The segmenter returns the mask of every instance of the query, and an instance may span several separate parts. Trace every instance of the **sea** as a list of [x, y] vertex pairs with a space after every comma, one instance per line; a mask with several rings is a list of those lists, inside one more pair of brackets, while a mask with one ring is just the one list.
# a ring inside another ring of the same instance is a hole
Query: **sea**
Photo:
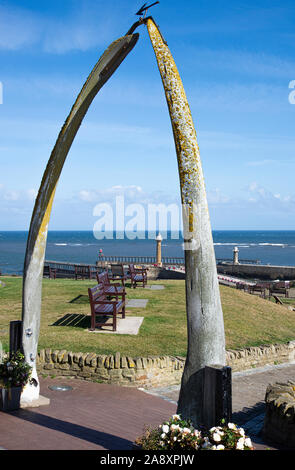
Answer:
[[[75, 263], [95, 264], [100, 253], [106, 256], [156, 256], [156, 233], [137, 233], [138, 238], [132, 239], [135, 235], [120, 233], [115, 234], [105, 233], [108, 238], [97, 239], [92, 231], [49, 231], [45, 260]], [[226, 230], [212, 232], [216, 258], [222, 260], [228, 260], [233, 258], [233, 248], [238, 246], [240, 263], [244, 260], [249, 262], [258, 260], [261, 264], [283, 266], [295, 266], [295, 231], [233, 231]], [[28, 233], [24, 231], [0, 231], [0, 273], [5, 274], [22, 274]], [[184, 257], [182, 233], [167, 232], [167, 236], [163, 235], [162, 248], [162, 257]]]

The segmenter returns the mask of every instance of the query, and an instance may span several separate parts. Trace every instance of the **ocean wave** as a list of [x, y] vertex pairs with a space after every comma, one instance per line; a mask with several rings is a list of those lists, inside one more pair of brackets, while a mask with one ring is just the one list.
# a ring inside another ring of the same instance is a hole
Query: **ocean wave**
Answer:
[[295, 247], [291, 245], [291, 246], [286, 243], [271, 243], [267, 242], [259, 243], [230, 243], [226, 242], [222, 243], [223, 242], [217, 242], [219, 243], [214, 243], [214, 246], [236, 246], [242, 248], [256, 247], [261, 246], [261, 247], [265, 246], [276, 247], [284, 247], [282, 248], [289, 247]]
[[287, 244], [275, 243], [260, 243], [257, 245], [262, 246], [267, 246], [282, 247], [288, 246]]
[[54, 243], [55, 246], [66, 246], [69, 244], [65, 243]]
[[251, 245], [244, 243], [230, 243], [226, 242], [222, 243], [220, 242], [218, 243], [214, 243], [215, 246], [231, 246], [244, 247], [248, 247]]

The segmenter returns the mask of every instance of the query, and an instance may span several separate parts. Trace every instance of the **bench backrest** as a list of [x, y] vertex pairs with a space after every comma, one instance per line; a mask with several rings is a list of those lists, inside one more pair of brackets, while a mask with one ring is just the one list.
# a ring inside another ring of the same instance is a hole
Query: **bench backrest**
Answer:
[[109, 285], [110, 283], [109, 279], [108, 274], [105, 270], [104, 272], [96, 274], [98, 284], [100, 284]]
[[277, 288], [288, 288], [288, 284], [287, 286], [286, 284], [283, 280], [282, 282], [275, 282], [272, 287], [276, 289]]
[[115, 264], [117, 265], [111, 264], [111, 269], [113, 277], [114, 276], [124, 276], [124, 269], [123, 264]]
[[135, 271], [134, 264], [129, 264], [129, 270], [131, 274], [135, 274], [136, 272]]
[[103, 287], [102, 284], [98, 284], [92, 288], [88, 288], [88, 292], [90, 303], [94, 302], [96, 300], [101, 297], [104, 297], [103, 291]]

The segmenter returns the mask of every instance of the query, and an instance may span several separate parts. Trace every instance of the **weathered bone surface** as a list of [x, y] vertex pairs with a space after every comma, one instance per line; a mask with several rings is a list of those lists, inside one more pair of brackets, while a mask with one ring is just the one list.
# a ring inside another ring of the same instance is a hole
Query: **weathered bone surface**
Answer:
[[186, 209], [184, 217], [187, 322], [188, 330], [188, 352], [182, 382], [178, 406], [178, 411], [184, 418], [189, 418], [196, 424], [201, 421], [200, 411], [202, 407], [203, 368], [207, 365], [216, 364], [225, 365], [225, 347], [224, 326], [217, 274], [215, 256], [204, 181], [198, 145], [194, 126], [190, 110], [181, 79], [170, 51], [153, 20], [148, 18], [147, 23], [148, 31], [156, 57], [164, 88], [171, 120], [178, 161], [182, 203]]
[[89, 107], [97, 93], [115, 71], [137, 42], [139, 34], [132, 34], [121, 38], [113, 42], [103, 54], [93, 69], [76, 100], [68, 117], [58, 137], [44, 173], [32, 216], [28, 238], [24, 265], [22, 321], [23, 323], [22, 344], [26, 360], [33, 368], [33, 381], [24, 388], [21, 399], [25, 403], [39, 398], [39, 384], [36, 369], [36, 361], [40, 324], [42, 283], [44, 260], [49, 220], [56, 188], [64, 163], [74, 138]]

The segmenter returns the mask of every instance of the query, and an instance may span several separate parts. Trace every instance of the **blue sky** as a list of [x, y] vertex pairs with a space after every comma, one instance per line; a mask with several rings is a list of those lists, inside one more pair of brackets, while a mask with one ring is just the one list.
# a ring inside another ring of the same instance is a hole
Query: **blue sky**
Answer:
[[[151, 12], [169, 46], [181, 75], [191, 109], [198, 137], [213, 229], [295, 229], [295, 138], [294, 133], [295, 105], [289, 102], [289, 83], [295, 79], [295, 16], [294, 1], [256, 0], [184, 1], [162, 0]], [[135, 13], [144, 2], [112, 0], [14, 1], [0, 1], [0, 81], [3, 86], [3, 102], [0, 107], [0, 230], [28, 230], [35, 197], [47, 162], [59, 131], [91, 69], [111, 42], [125, 34], [136, 18]], [[73, 229], [92, 230], [96, 218], [92, 212], [97, 203], [114, 201], [115, 196], [124, 194], [127, 202], [167, 204], [180, 201], [176, 156], [169, 117], [160, 78], [151, 44], [145, 27], [141, 27], [139, 42], [95, 99], [81, 127], [68, 156], [58, 187], [49, 228], [53, 230]]]

